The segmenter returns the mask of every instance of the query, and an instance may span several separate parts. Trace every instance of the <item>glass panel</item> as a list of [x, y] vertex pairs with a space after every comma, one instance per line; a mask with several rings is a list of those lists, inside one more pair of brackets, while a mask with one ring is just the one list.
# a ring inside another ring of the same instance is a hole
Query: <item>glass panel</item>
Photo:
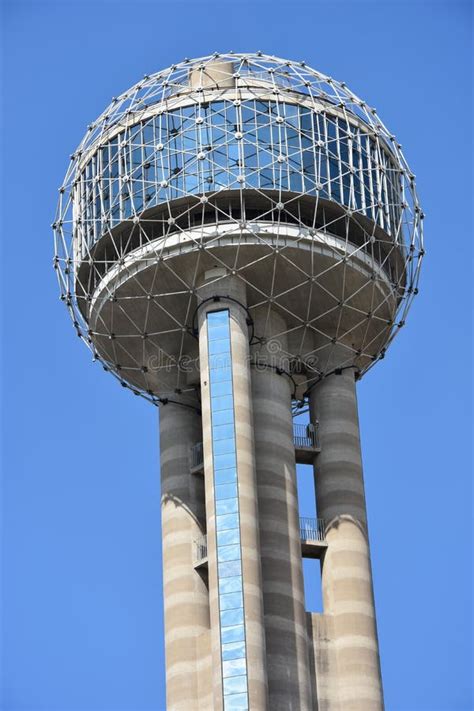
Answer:
[[220, 353], [216, 354], [209, 355], [209, 368], [216, 370], [224, 368], [231, 368], [231, 359], [230, 354], [226, 353]]
[[238, 518], [235, 519], [235, 524], [231, 524], [231, 519], [226, 515], [236, 513], [238, 510], [238, 499], [228, 499], [216, 502], [216, 526], [218, 530], [224, 530], [230, 528], [234, 528], [238, 527]]
[[[229, 437], [234, 437], [234, 429], [233, 424], [214, 426], [212, 430], [213, 440], [215, 442], [221, 439], [225, 439]], [[215, 387], [215, 385], [212, 386]]]
[[220, 615], [221, 627], [226, 627], [241, 624], [243, 625], [244, 621], [243, 608], [236, 608], [238, 609], [221, 610]]
[[245, 646], [242, 640], [239, 642], [233, 642], [222, 645], [222, 659], [225, 660], [237, 659], [241, 658], [245, 656]]
[[229, 454], [235, 452], [235, 443], [234, 436], [230, 438], [222, 439], [215, 441], [213, 445], [213, 451], [215, 456], [220, 455]]
[[[222, 531], [217, 533], [217, 546], [226, 546], [238, 544], [240, 543], [240, 533], [239, 529], [228, 529], [230, 530]], [[229, 589], [224, 592], [231, 592]]]
[[222, 594], [238, 591], [242, 589], [242, 580], [240, 576], [235, 576], [237, 577], [232, 577], [226, 578], [220, 581], [219, 589]]
[[223, 661], [222, 665], [224, 678], [229, 677], [234, 677], [244, 675], [246, 672], [246, 658], [240, 658], [238, 659], [234, 659]]
[[226, 395], [221, 397], [211, 397], [211, 408], [213, 412], [215, 412], [232, 407], [232, 395]]
[[229, 353], [230, 347], [229, 338], [223, 339], [209, 340], [209, 354]]
[[221, 325], [218, 321], [209, 325], [209, 341], [214, 341], [220, 339], [228, 338], [228, 328], [227, 323], [222, 323]]
[[221, 636], [222, 644], [233, 642], [241, 641], [245, 641], [245, 632], [243, 624], [241, 625], [233, 626], [221, 630]]
[[224, 711], [247, 711], [249, 707], [248, 704], [248, 698], [247, 693], [241, 693], [237, 694], [228, 695], [224, 696]]
[[227, 367], [222, 367], [218, 370], [214, 370], [213, 375], [213, 383], [216, 384], [224, 381], [231, 380], [231, 369], [228, 365]]
[[219, 500], [235, 498], [237, 497], [237, 484], [230, 483], [230, 484], [215, 485], [215, 496], [216, 500]]
[[247, 691], [247, 676], [245, 675], [235, 677], [231, 677], [224, 679], [224, 695], [238, 693], [242, 693]]
[[240, 548], [240, 543], [236, 545], [231, 545], [220, 547], [218, 548], [217, 557], [219, 562], [240, 560], [241, 551]]
[[219, 455], [214, 456], [214, 469], [219, 470], [231, 468], [235, 466], [235, 453], [229, 453], [225, 454]]
[[243, 600], [241, 591], [235, 593], [231, 593], [220, 595], [219, 601], [220, 609], [223, 610], [228, 610], [235, 609], [243, 607]]
[[[218, 573], [220, 578], [240, 576], [241, 574], [241, 564], [239, 560], [235, 560], [237, 561], [223, 562], [219, 564], [219, 569]], [[238, 624], [236, 622], [232, 624]]]
[[[235, 528], [239, 528], [239, 518], [237, 513], [231, 513], [223, 515], [216, 515], [216, 527], [217, 531], [231, 529]], [[236, 504], [228, 504], [231, 506]]]
[[216, 485], [235, 482], [237, 479], [237, 473], [235, 467], [227, 469], [219, 470], [214, 472], [214, 479]]
[[233, 412], [233, 408], [229, 408], [229, 409], [216, 412], [212, 414], [212, 421], [213, 425], [233, 424], [234, 420]]
[[[213, 397], [221, 397], [225, 395], [232, 395], [233, 390], [232, 387], [232, 383], [230, 379], [222, 382], [213, 382], [212, 387], [212, 393]], [[228, 436], [233, 437], [234, 433], [232, 429]]]
[[229, 319], [229, 314], [228, 310], [221, 310], [208, 313], [207, 317], [208, 319], [208, 329], [212, 331], [212, 329], [223, 325], [227, 329], [226, 332], [228, 334], [229, 327], [228, 323]]

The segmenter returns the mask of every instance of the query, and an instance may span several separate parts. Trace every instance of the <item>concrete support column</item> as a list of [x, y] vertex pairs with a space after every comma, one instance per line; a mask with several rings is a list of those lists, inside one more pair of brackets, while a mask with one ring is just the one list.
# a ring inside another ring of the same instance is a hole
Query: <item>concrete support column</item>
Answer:
[[321, 450], [315, 461], [315, 479], [318, 516], [325, 520], [328, 547], [322, 566], [322, 578], [324, 613], [334, 618], [332, 626], [337, 663], [337, 680], [331, 687], [334, 695], [331, 699], [321, 700], [324, 708], [345, 711], [380, 711], [383, 707], [383, 700], [367, 524], [354, 373], [351, 368], [327, 377], [312, 389], [310, 399], [311, 420], [319, 423], [319, 438]]
[[210, 677], [210, 658], [207, 671], [201, 671], [206, 665], [206, 657], [203, 653], [209, 633], [209, 614], [208, 591], [205, 583], [194, 567], [194, 542], [202, 536], [205, 519], [203, 481], [190, 474], [190, 448], [201, 440], [201, 419], [197, 410], [172, 403], [160, 406], [160, 453], [161, 467], [163, 567], [167, 711], [191, 711], [210, 707], [198, 706], [198, 702], [206, 699], [206, 685], [200, 677], [206, 674]]
[[[236, 277], [223, 275], [221, 270], [213, 270], [205, 275], [198, 297], [202, 304], [199, 310], [199, 344], [206, 500], [209, 573], [209, 589], [213, 675], [213, 711], [223, 711], [221, 648], [217, 564], [215, 499], [213, 464], [211, 407], [207, 328], [207, 312], [228, 309], [230, 316], [230, 329], [237, 468], [245, 632], [249, 707], [250, 711], [265, 711], [267, 707], [267, 687], [264, 626], [257, 496], [249, 356], [249, 330], [247, 322], [245, 285]], [[205, 300], [216, 295], [232, 297], [217, 302]]]
[[252, 385], [261, 551], [269, 696], [269, 707], [275, 711], [308, 711], [312, 707], [307, 635], [296, 479], [296, 471], [291, 408], [291, 381], [287, 376], [277, 373], [275, 368], [289, 369], [284, 360], [286, 348], [286, 324], [279, 314], [264, 309], [254, 314], [255, 334], [265, 338], [265, 343], [253, 349]]

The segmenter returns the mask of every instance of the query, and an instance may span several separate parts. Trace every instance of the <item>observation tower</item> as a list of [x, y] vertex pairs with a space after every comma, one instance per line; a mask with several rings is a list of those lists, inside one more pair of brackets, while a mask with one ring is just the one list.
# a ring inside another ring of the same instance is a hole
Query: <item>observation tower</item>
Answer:
[[[92, 125], [72, 157], [60, 194], [55, 223], [55, 266], [63, 299], [78, 333], [98, 361], [126, 387], [159, 406], [167, 708], [171, 711], [250, 709], [254, 711], [379, 711], [383, 704], [356, 400], [356, 381], [381, 358], [403, 323], [417, 288], [422, 257], [422, 217], [413, 178], [397, 141], [370, 107], [341, 83], [305, 65], [260, 53], [222, 53], [183, 62], [144, 78], [115, 100]], [[317, 520], [300, 522], [296, 482], [296, 462], [314, 465]], [[307, 555], [321, 561], [323, 613], [306, 611], [301, 560]], [[308, 411], [307, 423], [294, 425], [294, 416]]]

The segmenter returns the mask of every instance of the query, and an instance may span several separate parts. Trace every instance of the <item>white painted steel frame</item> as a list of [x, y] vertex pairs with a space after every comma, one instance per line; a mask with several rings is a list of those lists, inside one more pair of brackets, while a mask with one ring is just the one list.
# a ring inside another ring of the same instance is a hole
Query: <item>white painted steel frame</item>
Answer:
[[[343, 281], [346, 265], [353, 266], [364, 253], [371, 263], [373, 288], [385, 288], [376, 270], [392, 269], [395, 252], [404, 264], [392, 277], [390, 295], [398, 304], [387, 336], [363, 372], [384, 355], [387, 347], [403, 324], [418, 287], [420, 268], [423, 256], [422, 213], [417, 196], [414, 177], [407, 164], [400, 145], [378, 117], [377, 112], [351, 92], [346, 85], [308, 67], [305, 62], [294, 62], [260, 53], [223, 53], [185, 61], [145, 78], [113, 101], [92, 125], [73, 156], [60, 192], [54, 228], [55, 238], [55, 265], [63, 301], [70, 312], [77, 334], [84, 340], [98, 360], [119, 379], [122, 385], [155, 402], [174, 394], [168, 382], [150, 384], [144, 365], [137, 361], [133, 369], [142, 374], [143, 388], [129, 382], [120, 364], [120, 353], [127, 354], [127, 337], [147, 338], [166, 363], [178, 364], [186, 354], [184, 345], [193, 309], [202, 250], [211, 250], [216, 263], [226, 266], [213, 251], [218, 238], [203, 238], [209, 227], [202, 212], [201, 223], [183, 227], [181, 222], [190, 219], [197, 199], [204, 206], [220, 195], [216, 190], [200, 194], [183, 188], [182, 196], [193, 199], [193, 205], [175, 208], [169, 185], [171, 176], [161, 175], [159, 190], [163, 191], [160, 204], [169, 217], [148, 216], [145, 207], [133, 203], [133, 170], [143, 173], [148, 160], [159, 161], [166, 151], [161, 141], [133, 143], [133, 137], [152, 116], [161, 123], [187, 107], [193, 107], [197, 139], [189, 155], [197, 166], [203, 165], [201, 133], [213, 127], [205, 111], [217, 101], [232, 105], [240, 117], [244, 101], [262, 101], [273, 107], [268, 116], [270, 134], [285, 136], [280, 148], [268, 151], [268, 165], [255, 168], [271, 170], [273, 176], [281, 176], [291, 160], [287, 137], [290, 125], [285, 106], [296, 105], [324, 118], [324, 134], [317, 136], [313, 131], [308, 149], [317, 165], [324, 161], [338, 161], [339, 198], [346, 188], [349, 198], [336, 203], [346, 216], [345, 250], [333, 249], [334, 265]], [[246, 185], [245, 167], [220, 166], [236, 181], [234, 187], [242, 205], [252, 205], [252, 194], [267, 201], [260, 214], [247, 219], [218, 204], [218, 229], [224, 222], [231, 232], [239, 234], [236, 250], [251, 236], [267, 247], [270, 240], [258, 230], [258, 224], [268, 218], [278, 239], [271, 249], [286, 263], [297, 269], [289, 250], [278, 238], [290, 221], [301, 230], [296, 243], [303, 242], [315, 227], [299, 214], [301, 197], [314, 199], [314, 219], [326, 199], [335, 202], [331, 180], [320, 186], [315, 173], [315, 187], [308, 191], [304, 178], [303, 156], [301, 152], [302, 192], [283, 192], [280, 179], [270, 192], [259, 185]], [[173, 292], [176, 297], [187, 295], [186, 319], [175, 315], [169, 305], [169, 292], [165, 296], [157, 286], [143, 298], [144, 321], [132, 318], [108, 281], [112, 269], [139, 281], [127, 271], [135, 253], [126, 246], [134, 240], [148, 249], [154, 272], [153, 283], [159, 286], [161, 274], [175, 271], [166, 256], [171, 244], [186, 234], [196, 249], [196, 268], [194, 281], [181, 280], [182, 288]], [[114, 358], [99, 354], [94, 339], [99, 336], [115, 337], [107, 323], [88, 323], [88, 308], [100, 291], [113, 301], [116, 312], [130, 320], [130, 333], [113, 341]], [[160, 345], [161, 332], [148, 333], [146, 313], [149, 308], [145, 300], [160, 309], [175, 324], [174, 331], [181, 344], [180, 353], [167, 353]], [[118, 221], [131, 234], [125, 244], [118, 239], [112, 218], [113, 203], [104, 199], [104, 179], [112, 191], [111, 170], [117, 170]], [[209, 71], [215, 61], [233, 63], [232, 87], [209, 83]], [[241, 122], [234, 128], [224, 127], [223, 147], [234, 146], [241, 157], [243, 145], [250, 143]], [[257, 305], [279, 304], [286, 294], [276, 292], [271, 282]], [[312, 280], [316, 285], [321, 276], [309, 260], [306, 272], [301, 274], [302, 285]], [[245, 268], [255, 266], [259, 257], [235, 268], [235, 273], [253, 289], [255, 285], [244, 276]], [[117, 161], [105, 163], [101, 160], [115, 136]], [[318, 225], [318, 234], [331, 234], [334, 217], [328, 212], [323, 225]], [[109, 240], [108, 252], [101, 254], [94, 249], [99, 233]], [[363, 230], [363, 244], [352, 244], [352, 224]], [[343, 160], [341, 126], [347, 126], [344, 140], [351, 149]], [[376, 321], [378, 313], [360, 314], [360, 324]], [[161, 230], [160, 239], [150, 238], [150, 224]], [[317, 332], [319, 324], [308, 319], [303, 328]], [[187, 389], [178, 372], [175, 388]], [[360, 199], [355, 196], [357, 172], [361, 189]], [[300, 126], [296, 133], [302, 151], [303, 133]], [[338, 330], [335, 347], [347, 336]], [[332, 141], [326, 130], [332, 124], [336, 133]], [[88, 266], [87, 278], [82, 277], [79, 266]], [[376, 223], [392, 232], [377, 231]], [[363, 157], [362, 144], [366, 140], [368, 149]], [[168, 155], [174, 138], [168, 137]], [[340, 319], [345, 305], [333, 317]], [[390, 229], [383, 221], [390, 215]], [[373, 210], [373, 222], [365, 218]], [[92, 239], [85, 232], [92, 229]]]

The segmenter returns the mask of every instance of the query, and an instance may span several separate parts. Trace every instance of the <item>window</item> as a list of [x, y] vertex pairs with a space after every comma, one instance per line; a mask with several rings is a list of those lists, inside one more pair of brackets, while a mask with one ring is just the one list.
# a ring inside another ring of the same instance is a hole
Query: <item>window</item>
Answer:
[[228, 310], [207, 313], [208, 350], [211, 411], [212, 443], [216, 529], [217, 568], [224, 711], [235, 709], [248, 710], [248, 690], [241, 551], [238, 488], [235, 433], [230, 332], [230, 315]]
[[[305, 106], [247, 99], [237, 108], [229, 101], [214, 102], [201, 107], [183, 107], [154, 117], [115, 136], [92, 157], [85, 167], [82, 175], [85, 188], [82, 203], [83, 220], [93, 227], [92, 243], [100, 238], [106, 214], [111, 211], [112, 226], [146, 207], [179, 198], [186, 194], [201, 194], [212, 189], [240, 189], [241, 185], [258, 189], [287, 190], [325, 197], [365, 214], [391, 234], [396, 234], [401, 202], [400, 175], [380, 139], [368, 136], [363, 127], [352, 125], [328, 111], [314, 112]], [[95, 190], [95, 203], [90, 200], [93, 185]]]

